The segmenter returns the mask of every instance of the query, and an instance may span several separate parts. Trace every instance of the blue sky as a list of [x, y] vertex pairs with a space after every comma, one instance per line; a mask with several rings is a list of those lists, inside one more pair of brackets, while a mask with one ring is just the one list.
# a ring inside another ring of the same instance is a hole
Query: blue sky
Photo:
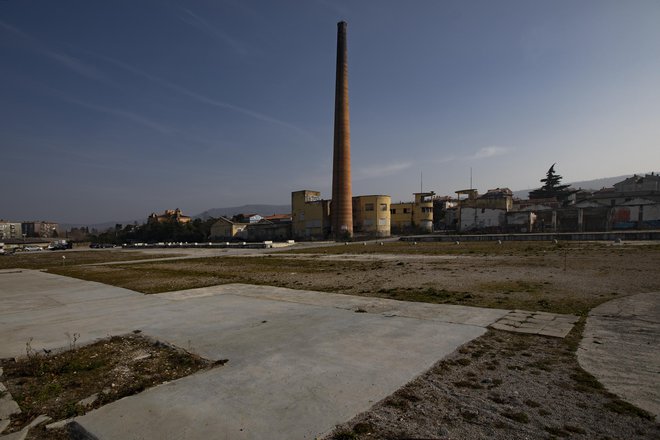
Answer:
[[0, 218], [14, 220], [47, 219], [74, 224], [146, 218], [150, 212], [178, 207], [193, 215], [209, 208], [256, 203], [289, 204], [291, 190], [316, 189], [330, 197], [336, 30], [337, 20], [348, 21], [353, 194], [390, 194], [395, 201], [411, 199], [423, 175], [424, 189], [447, 195], [469, 186], [470, 167], [475, 187], [482, 192], [494, 187], [535, 188], [552, 162], [566, 182], [655, 170], [660, 166], [660, 11], [659, 1], [408, 1], [126, 0], [100, 1], [2, 0], [0, 4], [0, 158], [4, 188], [0, 204]]

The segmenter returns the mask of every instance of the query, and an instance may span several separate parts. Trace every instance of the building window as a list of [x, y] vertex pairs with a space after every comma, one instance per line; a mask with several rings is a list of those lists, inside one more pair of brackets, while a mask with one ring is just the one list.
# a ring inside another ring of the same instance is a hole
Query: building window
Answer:
[[397, 209], [393, 208], [391, 210], [390, 208], [390, 213], [392, 214], [396, 214], [396, 210]]
[[384, 212], [388, 210], [387, 204], [380, 204], [380, 211], [383, 211]]
[[369, 203], [365, 204], [365, 211], [374, 211], [374, 204], [372, 203]]
[[378, 221], [378, 225], [381, 226], [386, 226], [387, 224], [387, 219], [385, 218], [380, 218]]
[[430, 213], [432, 212], [432, 208], [428, 207], [422, 207], [422, 209], [421, 207], [422, 213]]
[[403, 214], [408, 214], [410, 213], [410, 209], [408, 208], [403, 208]]

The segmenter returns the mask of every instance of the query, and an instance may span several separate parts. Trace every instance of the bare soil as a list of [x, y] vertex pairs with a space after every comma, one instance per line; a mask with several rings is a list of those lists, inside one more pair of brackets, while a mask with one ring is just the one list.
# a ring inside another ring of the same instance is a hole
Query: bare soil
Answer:
[[[77, 335], [71, 335], [69, 350], [57, 354], [33, 351], [28, 340], [26, 347], [26, 356], [16, 359], [7, 359], [0, 361], [4, 372], [2, 380], [23, 412], [12, 417], [8, 432], [18, 431], [42, 414], [51, 417], [53, 421], [68, 419], [129, 395], [135, 394], [161, 383], [174, 380], [223, 363], [206, 360], [181, 349], [152, 340], [135, 333], [124, 336], [115, 336], [84, 347], [76, 347]], [[28, 439], [69, 439], [66, 429], [46, 430], [44, 425], [30, 430]], [[79, 403], [90, 396], [97, 396], [94, 401], [87, 404]]]
[[604, 390], [598, 381], [579, 367], [574, 352], [582, 326], [578, 326], [566, 340], [490, 330], [487, 334], [463, 346], [446, 359], [439, 362], [431, 369], [370, 409], [337, 428], [328, 438], [334, 440], [365, 439], [450, 439], [454, 440], [491, 439], [501, 440], [520, 439], [549, 439], [561, 437], [592, 439], [660, 439], [660, 425], [654, 422], [649, 414], [621, 400]]
[[[595, 306], [616, 297], [660, 290], [660, 246], [656, 244], [566, 243], [519, 242], [489, 243], [383, 243], [377, 242], [282, 252], [252, 257], [222, 257], [100, 266], [50, 267], [52, 272], [119, 286], [146, 293], [154, 293], [238, 282], [406, 300], [574, 314], [584, 316]], [[335, 439], [482, 439], [554, 438], [567, 437], [597, 439], [660, 438], [660, 428], [647, 413], [605, 392], [600, 383], [580, 368], [575, 357], [575, 352], [585, 318], [565, 340], [538, 336], [492, 331], [465, 346], [396, 393], [341, 427], [331, 437]]]
[[146, 293], [154, 293], [238, 282], [404, 300], [550, 312], [584, 315], [594, 306], [618, 296], [660, 290], [660, 245], [644, 246], [578, 243], [556, 245], [551, 243], [505, 243], [501, 245], [494, 243], [468, 243], [457, 245], [441, 243], [426, 243], [417, 245], [394, 243], [340, 246], [308, 250], [304, 253], [275, 253], [266, 256], [248, 257], [223, 257], [105, 266], [52, 267], [51, 272], [115, 285]]

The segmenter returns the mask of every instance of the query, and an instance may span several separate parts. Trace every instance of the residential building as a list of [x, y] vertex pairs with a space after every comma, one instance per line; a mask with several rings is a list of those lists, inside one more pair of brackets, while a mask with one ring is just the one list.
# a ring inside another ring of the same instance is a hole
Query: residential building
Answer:
[[247, 239], [247, 233], [246, 229], [248, 225], [247, 223], [238, 223], [223, 217], [221, 217], [211, 226], [210, 233], [210, 240], [223, 240], [228, 241], [238, 239]]
[[654, 173], [639, 176], [635, 175], [620, 182], [614, 184], [612, 188], [604, 188], [593, 193], [591, 199], [610, 206], [618, 206], [636, 199], [642, 199], [656, 202], [660, 202], [660, 175]]
[[356, 196], [352, 198], [353, 231], [355, 235], [363, 235], [381, 237], [386, 237], [390, 236], [391, 226], [391, 215], [390, 210], [391, 200], [390, 196], [384, 195], [365, 195], [363, 196]]
[[173, 209], [175, 210], [169, 209], [164, 211], [164, 213], [159, 215], [153, 212], [148, 218], [148, 223], [166, 223], [175, 222], [181, 224], [189, 223], [191, 221], [191, 217], [183, 215], [181, 210], [179, 208]]
[[31, 221], [27, 222], [21, 222], [21, 234], [26, 237], [31, 237], [50, 238], [59, 236], [59, 227], [58, 223], [43, 221]]
[[330, 201], [321, 199], [321, 193], [317, 191], [305, 190], [292, 192], [292, 234], [294, 239], [327, 239], [330, 233]]
[[0, 239], [5, 240], [3, 239], [7, 239], [22, 238], [22, 230], [21, 223], [15, 222], [9, 222], [4, 220], [0, 220]]
[[[493, 232], [500, 232], [506, 224], [506, 213], [513, 209], [513, 199], [511, 190], [507, 188], [498, 188], [489, 190], [484, 194], [479, 196], [476, 189], [461, 190], [457, 191], [459, 202], [459, 208], [458, 231], [484, 230], [489, 230]], [[460, 198], [461, 195], [468, 195], [464, 200]]]

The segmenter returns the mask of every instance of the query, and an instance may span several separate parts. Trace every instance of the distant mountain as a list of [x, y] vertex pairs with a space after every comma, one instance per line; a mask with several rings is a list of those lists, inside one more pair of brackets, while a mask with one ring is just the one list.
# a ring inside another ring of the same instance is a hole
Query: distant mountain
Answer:
[[[621, 175], [623, 176], [610, 177], [591, 180], [574, 182], [570, 183], [571, 187], [575, 189], [579, 189], [595, 191], [607, 187], [612, 187], [614, 184], [624, 180], [632, 176], [633, 175]], [[518, 190], [513, 192], [514, 198], [527, 199], [529, 192], [534, 189], [526, 189], [524, 190]], [[539, 181], [539, 188], [542, 186]], [[644, 173], [640, 174], [644, 176]]]
[[212, 217], [217, 218], [223, 216], [230, 217], [237, 214], [251, 214], [255, 213], [264, 216], [275, 214], [286, 214], [291, 212], [291, 205], [263, 205], [253, 204], [251, 205], [245, 205], [237, 207], [217, 208], [210, 209], [193, 216], [193, 218], [198, 218], [205, 220]]

